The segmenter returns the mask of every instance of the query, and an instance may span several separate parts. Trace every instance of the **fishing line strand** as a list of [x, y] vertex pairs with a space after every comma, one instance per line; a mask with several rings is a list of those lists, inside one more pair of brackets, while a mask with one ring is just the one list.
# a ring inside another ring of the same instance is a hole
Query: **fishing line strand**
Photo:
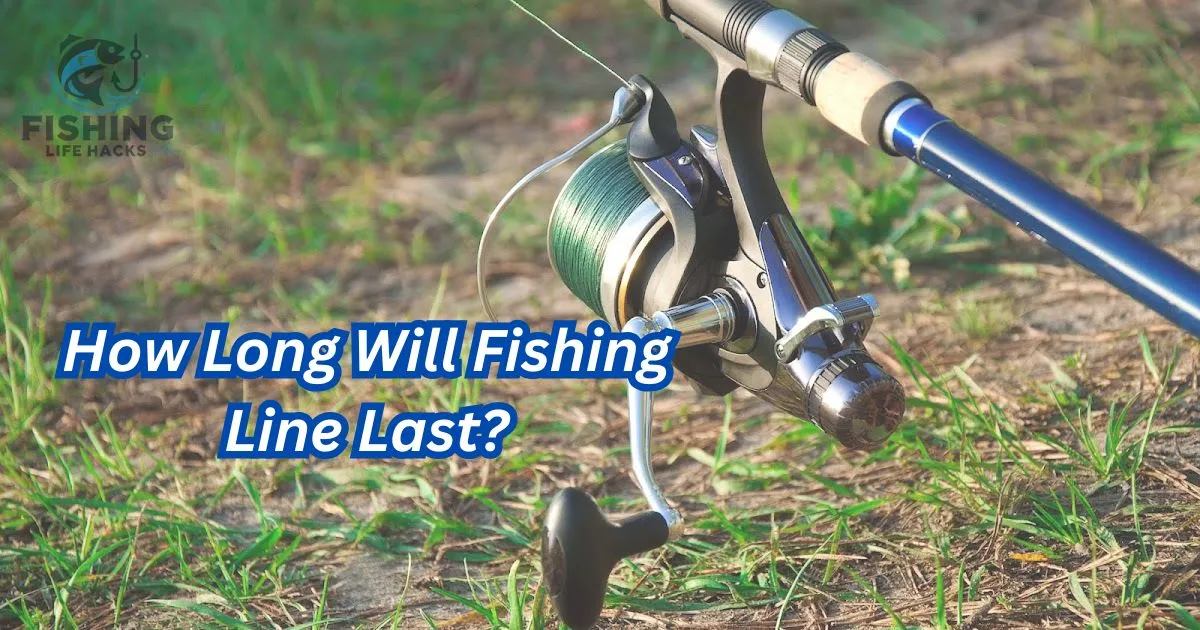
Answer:
[[610, 67], [575, 43], [521, 4], [516, 0], [509, 0], [509, 2], [533, 19], [575, 50], [605, 70], [628, 88], [632, 89], [633, 87], [630, 83]]

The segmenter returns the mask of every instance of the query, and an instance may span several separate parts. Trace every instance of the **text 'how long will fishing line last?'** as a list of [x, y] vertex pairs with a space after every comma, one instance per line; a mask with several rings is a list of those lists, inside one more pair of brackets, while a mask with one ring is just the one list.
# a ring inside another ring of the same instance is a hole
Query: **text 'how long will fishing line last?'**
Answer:
[[583, 333], [576, 331], [576, 321], [556, 321], [550, 333], [532, 331], [524, 321], [476, 324], [465, 364], [462, 357], [467, 325], [466, 320], [429, 320], [412, 322], [352, 323], [349, 331], [337, 327], [311, 335], [295, 332], [245, 332], [231, 340], [227, 322], [208, 322], [202, 332], [116, 332], [113, 322], [75, 322], [66, 324], [56, 371], [56, 379], [132, 378], [181, 379], [196, 354], [195, 379], [291, 379], [307, 391], [325, 391], [335, 386], [342, 377], [341, 359], [348, 340], [353, 348], [350, 358], [353, 379], [415, 379], [494, 378], [557, 379], [602, 378], [625, 379], [635, 389], [654, 392], [667, 386], [673, 376], [672, 359], [680, 333], [668, 329], [641, 336], [613, 330], [603, 321], [592, 322]]
[[[349, 329], [333, 328], [310, 335], [298, 332], [245, 332], [232, 337], [228, 323], [210, 322], [199, 332], [118, 332], [112, 322], [75, 322], [66, 324], [56, 370], [57, 379], [186, 379], [287, 379], [314, 393], [333, 388], [343, 376], [342, 356], [348, 345], [350, 379], [612, 378], [625, 380], [636, 389], [652, 392], [666, 387], [673, 375], [672, 360], [680, 333], [668, 330], [640, 336], [612, 330], [603, 322], [593, 322], [581, 333], [572, 321], [556, 321], [550, 333], [532, 331], [525, 322], [477, 323], [464, 361], [468, 322], [461, 320], [431, 320], [410, 322], [352, 323]], [[517, 426], [517, 410], [503, 403], [468, 406], [451, 412], [398, 413], [386, 419], [383, 403], [362, 402], [353, 429], [347, 417], [335, 411], [314, 414], [285, 410], [274, 400], [265, 400], [254, 410], [250, 402], [229, 402], [217, 454], [218, 458], [331, 458], [347, 452], [351, 458], [494, 458], [502, 452], [503, 440]]]

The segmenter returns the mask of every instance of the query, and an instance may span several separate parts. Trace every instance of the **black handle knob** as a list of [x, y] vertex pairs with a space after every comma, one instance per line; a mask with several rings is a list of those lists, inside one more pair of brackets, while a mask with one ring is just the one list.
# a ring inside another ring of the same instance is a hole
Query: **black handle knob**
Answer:
[[653, 511], [642, 512], [615, 524], [607, 520], [591, 497], [581, 490], [571, 488], [561, 491], [552, 501], [546, 516], [542, 553], [542, 569], [555, 607], [562, 621], [573, 630], [588, 629], [595, 624], [603, 607], [603, 600], [609, 575], [616, 563], [622, 558], [654, 549], [666, 543], [669, 535], [668, 525], [662, 515]]

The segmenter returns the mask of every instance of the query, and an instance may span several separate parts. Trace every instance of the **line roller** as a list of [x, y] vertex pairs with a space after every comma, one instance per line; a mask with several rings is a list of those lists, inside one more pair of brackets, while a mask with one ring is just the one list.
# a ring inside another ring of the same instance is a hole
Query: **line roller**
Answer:
[[[615, 92], [610, 120], [578, 144], [525, 176], [503, 197], [487, 221], [479, 248], [477, 282], [485, 311], [496, 320], [486, 289], [497, 220], [516, 194], [539, 175], [574, 157], [618, 126], [629, 125], [626, 137], [597, 151], [576, 169], [556, 198], [548, 224], [547, 249], [554, 271], [575, 296], [613, 327], [641, 335], [668, 328], [681, 332], [673, 365], [701, 392], [721, 396], [742, 387], [789, 415], [810, 419], [848, 448], [869, 450], [882, 444], [902, 421], [906, 399], [900, 383], [873, 359], [862, 341], [881, 309], [872, 295], [838, 296], [797, 227], [778, 190], [762, 144], [762, 102], [767, 86], [779, 88], [816, 107], [828, 121], [863, 143], [920, 164], [1189, 332], [1200, 336], [1200, 274], [956, 126], [914, 87], [795, 15], [761, 0], [646, 0], [652, 9], [711, 55], [716, 62], [715, 127], [694, 125], [684, 139], [667, 99], [650, 79], [635, 74]], [[651, 510], [613, 524], [585, 492], [568, 488], [555, 497], [547, 511], [542, 552], [543, 573], [557, 611], [569, 628], [590, 628], [601, 614], [608, 575], [620, 559], [653, 549], [682, 534], [682, 519], [655, 482], [651, 462], [652, 393], [628, 388], [629, 436], [633, 474]]]

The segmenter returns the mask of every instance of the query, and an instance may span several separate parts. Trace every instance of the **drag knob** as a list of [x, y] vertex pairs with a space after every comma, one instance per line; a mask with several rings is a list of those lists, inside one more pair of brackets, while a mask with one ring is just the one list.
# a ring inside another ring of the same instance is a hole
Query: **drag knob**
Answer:
[[883, 443], [899, 424], [905, 411], [905, 397], [903, 387], [870, 357], [858, 350], [836, 355], [823, 365], [813, 383], [807, 402], [808, 413], [822, 428], [845, 446], [856, 449], [872, 449]]
[[667, 522], [659, 513], [652, 511], [642, 512], [615, 524], [608, 520], [591, 497], [580, 489], [568, 488], [559, 493], [552, 502], [546, 516], [542, 555], [543, 574], [556, 609], [562, 621], [573, 630], [589, 629], [597, 620], [602, 609], [609, 574], [620, 559], [656, 548], [667, 542], [669, 533]]

